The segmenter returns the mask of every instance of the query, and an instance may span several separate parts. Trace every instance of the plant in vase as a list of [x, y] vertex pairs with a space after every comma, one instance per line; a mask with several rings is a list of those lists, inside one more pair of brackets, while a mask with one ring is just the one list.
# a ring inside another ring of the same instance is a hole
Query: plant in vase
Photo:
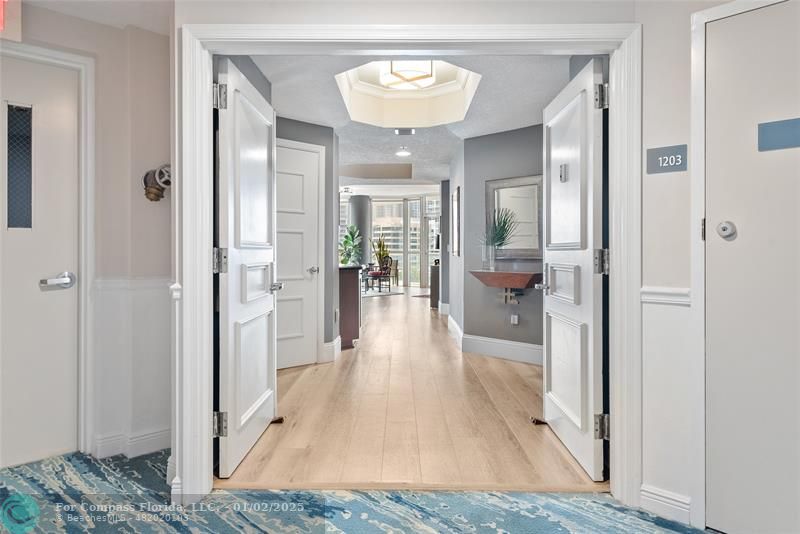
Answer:
[[376, 265], [381, 266], [383, 261], [383, 258], [389, 255], [389, 250], [384, 237], [382, 233], [377, 239], [371, 239], [370, 241], [372, 248], [374, 254], [376, 259]]
[[361, 249], [362, 237], [357, 227], [353, 225], [349, 225], [344, 236], [339, 244], [340, 265], [357, 265], [361, 260]]
[[483, 240], [489, 270], [495, 271], [496, 249], [507, 246], [510, 242], [518, 226], [515, 213], [511, 210], [507, 208], [494, 209], [492, 214], [487, 218], [485, 232]]

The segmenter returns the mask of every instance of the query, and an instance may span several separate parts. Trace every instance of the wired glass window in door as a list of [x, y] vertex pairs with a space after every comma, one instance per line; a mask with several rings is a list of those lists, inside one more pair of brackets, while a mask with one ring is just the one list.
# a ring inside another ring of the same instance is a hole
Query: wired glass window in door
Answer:
[[32, 107], [7, 104], [7, 139], [6, 143], [7, 159], [7, 206], [7, 229], [32, 229]]

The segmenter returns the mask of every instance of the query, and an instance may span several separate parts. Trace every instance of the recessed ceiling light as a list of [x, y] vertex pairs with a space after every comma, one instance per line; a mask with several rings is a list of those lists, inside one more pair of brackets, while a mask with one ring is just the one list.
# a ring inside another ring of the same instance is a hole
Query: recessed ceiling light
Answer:
[[413, 128], [396, 128], [394, 131], [396, 135], [414, 135], [415, 133], [415, 129]]
[[401, 157], [407, 157], [411, 155], [411, 153], [408, 149], [407, 147], [403, 146], [396, 152], [396, 156]]

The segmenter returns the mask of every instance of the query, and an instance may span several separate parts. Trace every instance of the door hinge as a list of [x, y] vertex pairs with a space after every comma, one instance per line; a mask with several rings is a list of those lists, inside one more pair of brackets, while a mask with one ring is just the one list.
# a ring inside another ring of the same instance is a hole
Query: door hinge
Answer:
[[595, 85], [594, 97], [595, 109], [609, 109], [608, 83], [603, 83]]
[[212, 88], [213, 109], [227, 109], [227, 84], [222, 84], [214, 83]]
[[704, 242], [706, 239], [706, 218], [701, 219], [701, 238]]
[[606, 440], [610, 439], [610, 419], [609, 414], [596, 414], [594, 417], [594, 438]]
[[594, 273], [599, 274], [608, 275], [610, 270], [609, 249], [595, 249], [594, 254]]
[[212, 437], [227, 437], [228, 429], [227, 412], [213, 412], [212, 427]]
[[228, 273], [228, 248], [221, 248], [213, 247], [213, 253], [212, 264], [213, 274]]

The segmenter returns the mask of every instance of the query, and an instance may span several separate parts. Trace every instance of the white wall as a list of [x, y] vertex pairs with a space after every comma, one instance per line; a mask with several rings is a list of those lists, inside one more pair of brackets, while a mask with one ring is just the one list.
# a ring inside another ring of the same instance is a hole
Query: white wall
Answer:
[[156, 203], [145, 200], [140, 178], [146, 171], [170, 161], [169, 37], [132, 27], [118, 28], [90, 22], [26, 4], [23, 8], [22, 41], [93, 56], [96, 62], [96, 282], [93, 291], [95, 306], [95, 389], [97, 397], [95, 430], [96, 452], [101, 456], [118, 453], [139, 454], [169, 446], [169, 359], [170, 355], [168, 286], [170, 273], [170, 203], [168, 198]]

